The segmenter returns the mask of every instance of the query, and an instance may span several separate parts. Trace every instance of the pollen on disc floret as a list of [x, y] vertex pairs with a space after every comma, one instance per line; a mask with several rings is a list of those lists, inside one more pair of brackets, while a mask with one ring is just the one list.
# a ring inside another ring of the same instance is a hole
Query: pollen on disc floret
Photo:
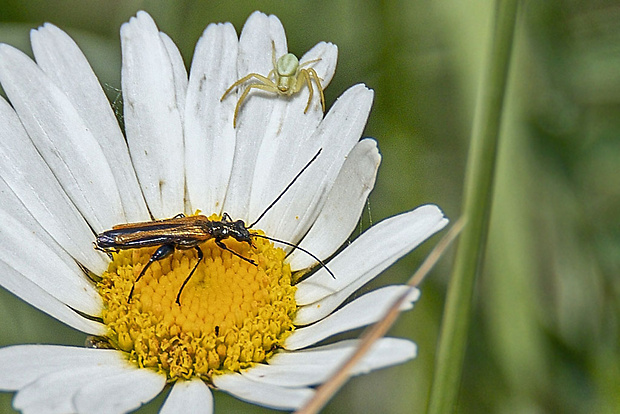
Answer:
[[197, 376], [209, 381], [213, 375], [237, 371], [265, 361], [292, 331], [296, 306], [289, 265], [284, 263], [285, 252], [266, 240], [254, 238], [254, 248], [231, 239], [224, 240], [227, 246], [244, 257], [256, 261], [255, 266], [223, 250], [210, 240], [200, 245], [205, 257], [182, 292], [179, 306], [176, 302], [176, 297], [183, 282], [195, 264], [198, 257], [194, 249], [183, 250], [178, 249], [169, 257], [153, 263], [135, 287], [132, 299], [127, 301], [134, 281], [157, 247], [121, 251], [113, 254], [113, 260], [98, 286], [104, 301], [103, 320], [109, 329], [109, 340], [113, 346], [128, 353], [130, 360], [142, 367], [152, 368], [165, 373], [170, 381]]

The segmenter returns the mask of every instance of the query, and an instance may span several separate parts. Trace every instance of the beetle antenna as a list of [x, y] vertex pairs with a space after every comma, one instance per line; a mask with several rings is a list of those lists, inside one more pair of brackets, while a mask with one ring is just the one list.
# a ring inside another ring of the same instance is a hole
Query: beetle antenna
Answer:
[[[323, 149], [321, 147], [314, 156], [299, 172], [285, 188], [277, 197], [260, 215], [254, 222], [246, 228], [251, 228], [259, 222], [265, 215], [283, 196], [291, 187], [295, 182], [302, 174], [317, 158]], [[281, 242], [285, 244], [287, 243]]]
[[259, 234], [252, 233], [252, 237], [256, 237], [265, 239], [292, 247], [301, 251], [307, 254], [317, 261], [331, 276], [332, 278], [337, 279], [333, 273], [327, 266], [324, 262], [315, 255], [309, 251], [299, 246], [292, 243]]

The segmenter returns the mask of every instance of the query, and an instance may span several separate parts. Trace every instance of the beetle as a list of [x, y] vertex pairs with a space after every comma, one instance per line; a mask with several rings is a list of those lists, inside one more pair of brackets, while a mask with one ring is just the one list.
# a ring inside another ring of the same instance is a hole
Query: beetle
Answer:
[[149, 259], [134, 282], [128, 297], [128, 302], [131, 301], [136, 283], [142, 278], [152, 263], [164, 259], [170, 255], [177, 249], [196, 249], [198, 260], [182, 284], [176, 298], [176, 303], [180, 305], [180, 297], [184, 288], [205, 256], [199, 245], [213, 238], [216, 245], [222, 249], [257, 267], [256, 261], [243, 256], [226, 246], [224, 240], [229, 237], [253, 247], [252, 238], [261, 238], [283, 244], [300, 250], [314, 258], [334, 279], [335, 276], [320, 259], [307, 250], [297, 245], [250, 231], [279, 200], [308, 167], [314, 162], [321, 152], [321, 148], [315, 155], [253, 223], [247, 226], [243, 220], [232, 220], [228, 213], [224, 213], [221, 220], [211, 220], [203, 215], [186, 216], [182, 213], [168, 219], [117, 225], [112, 228], [97, 235], [95, 243], [95, 249], [109, 253], [123, 250], [155, 246], [159, 246]]
[[272, 56], [273, 68], [266, 76], [256, 73], [251, 73], [243, 77], [235, 82], [225, 91], [220, 100], [223, 101], [230, 92], [244, 83], [252, 79], [258, 81], [248, 85], [243, 92], [237, 103], [234, 114], [233, 121], [233, 127], [236, 127], [236, 121], [239, 110], [242, 104], [245, 100], [252, 89], [259, 89], [275, 93], [282, 96], [290, 96], [300, 91], [307, 84], [309, 91], [309, 95], [304, 114], [308, 112], [314, 93], [314, 88], [312, 85], [312, 79], [315, 83], [320, 95], [321, 104], [323, 112], [325, 111], [325, 101], [323, 89], [318, 75], [315, 69], [303, 67], [320, 60], [320, 58], [308, 61], [300, 65], [298, 57], [291, 53], [287, 53], [276, 60], [275, 53], [275, 42], [272, 41]]

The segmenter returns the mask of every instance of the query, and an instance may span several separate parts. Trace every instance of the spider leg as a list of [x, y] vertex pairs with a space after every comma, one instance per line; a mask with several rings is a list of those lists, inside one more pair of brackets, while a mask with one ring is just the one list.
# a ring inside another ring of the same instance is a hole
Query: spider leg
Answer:
[[322, 60], [322, 58], [317, 58], [305, 62], [298, 67], [302, 68], [311, 64]]
[[244, 83], [256, 76], [262, 76], [256, 73], [251, 73], [233, 83], [224, 93], [220, 99], [220, 102], [224, 100], [227, 95], [234, 89]]
[[274, 70], [272, 71], [275, 71], [276, 66], [277, 68], [276, 55], [276, 51], [275, 42], [276, 41], [272, 40], [272, 61]]
[[299, 77], [295, 86], [293, 92], [298, 92], [302, 88], [304, 84], [308, 84], [309, 94], [307, 104], [304, 110], [304, 114], [307, 113], [312, 101], [314, 91], [308, 69], [302, 69], [299, 73]]
[[[323, 112], [325, 112], [325, 100], [323, 90], [323, 88], [321, 84], [320, 79], [317, 73], [313, 68], [308, 68], [310, 69], [306, 69], [306, 70], [308, 74], [308, 78], [314, 78], [315, 82], [317, 85], [317, 89], [319, 90]], [[310, 80], [307, 81], [310, 82]]]
[[249, 85], [244, 91], [240, 97], [237, 103], [234, 114], [233, 123], [233, 127], [236, 127], [236, 122], [239, 110], [242, 104], [246, 99], [249, 93], [253, 89], [261, 89], [270, 92], [279, 93], [277, 86], [269, 79], [261, 75], [253, 74], [259, 81], [264, 83], [254, 83]]

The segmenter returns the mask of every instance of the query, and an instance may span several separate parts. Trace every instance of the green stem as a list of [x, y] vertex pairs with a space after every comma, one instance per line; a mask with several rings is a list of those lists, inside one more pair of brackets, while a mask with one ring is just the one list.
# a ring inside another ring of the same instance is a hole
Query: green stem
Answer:
[[449, 285], [437, 352], [433, 380], [427, 413], [432, 414], [452, 413], [456, 408], [471, 315], [472, 299], [476, 276], [480, 270], [486, 242], [490, 215], [499, 131], [513, 42], [518, 0], [497, 0], [495, 17], [490, 49], [480, 86], [473, 128], [465, 180], [464, 216], [467, 222], [459, 241], [451, 281]]

